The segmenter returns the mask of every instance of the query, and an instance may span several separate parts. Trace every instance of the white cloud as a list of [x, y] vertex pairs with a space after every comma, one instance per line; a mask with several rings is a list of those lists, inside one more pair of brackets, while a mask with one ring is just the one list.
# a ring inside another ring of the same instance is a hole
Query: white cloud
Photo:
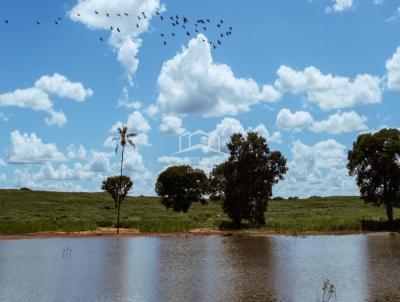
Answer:
[[[332, 0], [333, 4], [330, 6], [326, 7], [325, 12], [328, 13], [336, 12], [341, 12], [349, 10], [353, 8], [354, 8], [354, 1], [352, 0]], [[377, 0], [373, 0], [375, 1]]]
[[349, 111], [351, 112], [337, 113], [329, 116], [327, 120], [317, 121], [309, 128], [315, 132], [327, 132], [333, 134], [338, 134], [344, 132], [360, 131], [368, 129], [366, 124], [367, 118], [363, 116], [359, 116], [355, 111]]
[[111, 172], [111, 164], [110, 160], [113, 156], [113, 154], [111, 153], [107, 153], [94, 151], [92, 150], [87, 157], [87, 161], [85, 164], [84, 169], [91, 172], [103, 172], [107, 173]]
[[36, 81], [35, 86], [45, 92], [62, 97], [69, 98], [78, 101], [83, 101], [87, 98], [92, 96], [93, 92], [90, 88], [86, 89], [82, 84], [83, 83], [69, 81], [65, 76], [56, 73], [51, 77], [47, 75], [41, 77], [40, 79]]
[[45, 120], [45, 122], [49, 125], [56, 125], [60, 127], [64, 125], [67, 121], [67, 119], [63, 112], [61, 111], [59, 112], [53, 111], [50, 113], [50, 117], [46, 117]]
[[394, 22], [398, 20], [399, 20], [400, 16], [400, 5], [396, 10], [393, 16], [392, 16], [385, 20], [387, 22]]
[[55, 125], [62, 126], [67, 122], [67, 118], [62, 111], [56, 111], [53, 107], [53, 103], [50, 99], [49, 93], [57, 96], [71, 98], [80, 101], [82, 101], [93, 94], [92, 89], [85, 89], [81, 83], [77, 82], [71, 82], [65, 77], [56, 73], [53, 77], [43, 76], [36, 82], [34, 87], [22, 89], [16, 89], [15, 91], [2, 94], [0, 94], [0, 107], [10, 106], [24, 108], [30, 108], [37, 111], [45, 111], [51, 116], [44, 119], [48, 125]]
[[276, 124], [279, 129], [289, 130], [297, 132], [301, 131], [304, 128], [312, 124], [313, 122], [313, 118], [309, 112], [305, 111], [299, 111], [292, 113], [289, 109], [283, 108], [278, 114], [276, 120]]
[[328, 139], [320, 142], [312, 146], [308, 146], [297, 140], [293, 142], [291, 150], [292, 159], [287, 164], [289, 169], [283, 181], [278, 183], [274, 188], [274, 195], [307, 197], [313, 195], [327, 196], [334, 195], [353, 195], [358, 193], [354, 178], [348, 176], [348, 172], [346, 168], [346, 147], [332, 139]]
[[160, 131], [168, 133], [168, 134], [179, 135], [184, 134], [185, 130], [182, 126], [182, 119], [179, 119], [181, 118], [174, 116], [170, 115], [168, 116], [164, 116], [159, 127]]
[[4, 113], [5, 112], [0, 112], [0, 121], [4, 121], [5, 122], [9, 121], [9, 116]]
[[[149, 146], [149, 141], [147, 133], [151, 130], [151, 128], [146, 118], [145, 119], [139, 111], [135, 111], [129, 115], [126, 123], [118, 122], [114, 124], [110, 130], [110, 132], [116, 132], [117, 130], [122, 124], [128, 127], [128, 132], [131, 132], [137, 134], [136, 136], [132, 138], [133, 143], [137, 146]], [[115, 148], [116, 146], [117, 142], [112, 140], [112, 137], [108, 137], [103, 144], [105, 146]]]
[[13, 164], [42, 164], [47, 162], [60, 161], [65, 160], [65, 156], [60, 152], [55, 144], [49, 143], [43, 143], [41, 139], [37, 137], [35, 133], [31, 133], [30, 135], [26, 133], [21, 134], [18, 130], [12, 132], [10, 136], [11, 140], [11, 145], [8, 151], [7, 156], [7, 162]]
[[267, 85], [260, 89], [259, 85], [252, 79], [240, 78], [235, 77], [234, 73], [228, 65], [215, 63], [212, 57], [210, 47], [205, 36], [200, 34], [195, 38], [191, 39], [187, 48], [183, 47], [181, 52], [171, 59], [163, 64], [158, 80], [158, 84], [160, 91], [157, 100], [158, 111], [153, 106], [152, 111], [175, 115], [198, 114], [205, 116], [238, 115], [239, 113], [248, 111], [250, 107], [260, 101], [271, 102], [275, 102], [280, 98], [280, 94], [274, 87]]
[[296, 95], [305, 95], [308, 101], [313, 103], [317, 103], [320, 108], [324, 110], [336, 109], [352, 107], [359, 105], [381, 102], [382, 97], [381, 78], [367, 74], [359, 74], [353, 81], [346, 77], [334, 76], [330, 74], [323, 75], [317, 68], [312, 66], [305, 68], [303, 72], [295, 70], [290, 67], [282, 65], [277, 72], [278, 78], [274, 84], [283, 92], [290, 92]]
[[278, 143], [282, 143], [281, 137], [282, 139], [281, 133], [278, 131], [274, 131], [271, 136], [269, 133], [269, 132], [264, 124], [261, 123], [254, 128], [255, 129], [250, 128], [246, 131], [254, 131], [258, 133], [258, 134], [266, 139], [268, 143], [271, 142]]
[[139, 110], [141, 107], [142, 106], [140, 102], [135, 100], [130, 100], [129, 97], [128, 87], [123, 87], [123, 90], [122, 95], [118, 101], [118, 107], [123, 107], [136, 110]]
[[86, 149], [83, 145], [75, 146], [74, 144], [70, 144], [67, 148], [67, 154], [68, 158], [72, 159], [76, 159], [77, 158], [82, 160], [86, 159], [88, 153]]
[[224, 118], [217, 124], [215, 129], [211, 133], [218, 136], [220, 140], [220, 147], [224, 152], [228, 151], [226, 146], [230, 140], [231, 136], [236, 133], [240, 133], [244, 135], [246, 132], [243, 126], [240, 121], [234, 118]]
[[[139, 36], [149, 30], [151, 20], [157, 11], [165, 11], [164, 7], [160, 5], [159, 0], [116, 0], [112, 1], [102, 0], [81, 0], [73, 7], [69, 13], [69, 17], [76, 22], [80, 22], [85, 25], [90, 29], [95, 30], [106, 30], [110, 31], [111, 25], [115, 28], [110, 33], [109, 43], [117, 54], [117, 59], [121, 64], [125, 70], [132, 85], [132, 78], [138, 67], [139, 61], [136, 57], [142, 42]], [[142, 12], [145, 12], [147, 19], [142, 17], [140, 21], [136, 16], [142, 16]], [[100, 15], [96, 15], [94, 11], [98, 11]], [[115, 31], [118, 26], [120, 32]], [[121, 17], [117, 16], [117, 13], [121, 14]], [[105, 16], [107, 12], [110, 17]], [[129, 16], [123, 14], [128, 12]]]
[[372, 2], [376, 5], [380, 5], [384, 3], [384, 0], [375, 0]]
[[398, 47], [392, 57], [386, 61], [387, 77], [387, 85], [389, 89], [393, 90], [400, 91], [400, 47]]

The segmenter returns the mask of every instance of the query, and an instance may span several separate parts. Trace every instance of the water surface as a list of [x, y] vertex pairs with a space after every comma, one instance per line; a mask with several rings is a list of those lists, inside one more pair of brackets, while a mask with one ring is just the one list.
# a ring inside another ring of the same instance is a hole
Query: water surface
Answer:
[[382, 234], [378, 235], [365, 235], [294, 237], [277, 236], [261, 237], [221, 237], [217, 236], [173, 237], [91, 238], [67, 238], [12, 240], [0, 240], [0, 301], [200, 301], [275, 301], [315, 301], [322, 296], [322, 282], [328, 278], [337, 286], [337, 301], [400, 301], [400, 235]]

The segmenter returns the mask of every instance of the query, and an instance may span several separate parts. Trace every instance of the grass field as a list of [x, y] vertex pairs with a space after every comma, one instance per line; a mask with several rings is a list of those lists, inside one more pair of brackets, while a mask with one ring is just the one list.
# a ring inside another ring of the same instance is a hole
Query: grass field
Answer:
[[[35, 191], [7, 190], [0, 190], [0, 235], [52, 231], [73, 231], [94, 230], [100, 227], [115, 227], [116, 212], [112, 199], [106, 193], [66, 193]], [[284, 233], [297, 234], [313, 232], [360, 231], [360, 219], [386, 219], [384, 208], [377, 208], [370, 205], [366, 205], [358, 197], [326, 197], [322, 198], [287, 201], [271, 201], [267, 213], [266, 226], [262, 228], [243, 230], [243, 233]], [[122, 205], [121, 215], [122, 227], [138, 229], [142, 232], [181, 232], [196, 228], [209, 228], [218, 229], [220, 224], [227, 221], [227, 217], [222, 213], [220, 204], [214, 202], [204, 206], [194, 203], [187, 214], [168, 211], [161, 205], [158, 197], [127, 197]], [[400, 209], [395, 209], [395, 218], [399, 217]]]

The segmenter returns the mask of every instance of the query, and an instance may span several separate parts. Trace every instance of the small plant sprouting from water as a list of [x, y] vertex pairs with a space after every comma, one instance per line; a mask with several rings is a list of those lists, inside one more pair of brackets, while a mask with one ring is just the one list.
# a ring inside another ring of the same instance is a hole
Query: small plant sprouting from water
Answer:
[[67, 248], [63, 248], [63, 253], [62, 257], [65, 259], [66, 259], [70, 258], [72, 253], [72, 249], [69, 247], [65, 247]]
[[329, 302], [336, 301], [336, 286], [328, 279], [325, 281], [324, 281], [322, 289], [323, 291], [322, 299], [321, 301], [318, 296], [317, 301], [318, 302]]

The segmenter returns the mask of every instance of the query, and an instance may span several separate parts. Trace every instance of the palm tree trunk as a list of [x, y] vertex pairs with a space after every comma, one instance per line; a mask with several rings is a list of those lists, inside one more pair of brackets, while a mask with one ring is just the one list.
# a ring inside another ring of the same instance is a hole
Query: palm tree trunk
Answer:
[[[119, 186], [118, 194], [117, 199], [118, 211], [117, 218], [117, 234], [119, 234], [120, 220], [120, 203], [121, 205], [120, 198], [120, 194], [119, 196], [121, 189], [121, 179], [120, 177]], [[125, 146], [122, 146], [121, 164], [120, 172], [120, 176], [122, 176], [123, 170], [124, 151]]]

